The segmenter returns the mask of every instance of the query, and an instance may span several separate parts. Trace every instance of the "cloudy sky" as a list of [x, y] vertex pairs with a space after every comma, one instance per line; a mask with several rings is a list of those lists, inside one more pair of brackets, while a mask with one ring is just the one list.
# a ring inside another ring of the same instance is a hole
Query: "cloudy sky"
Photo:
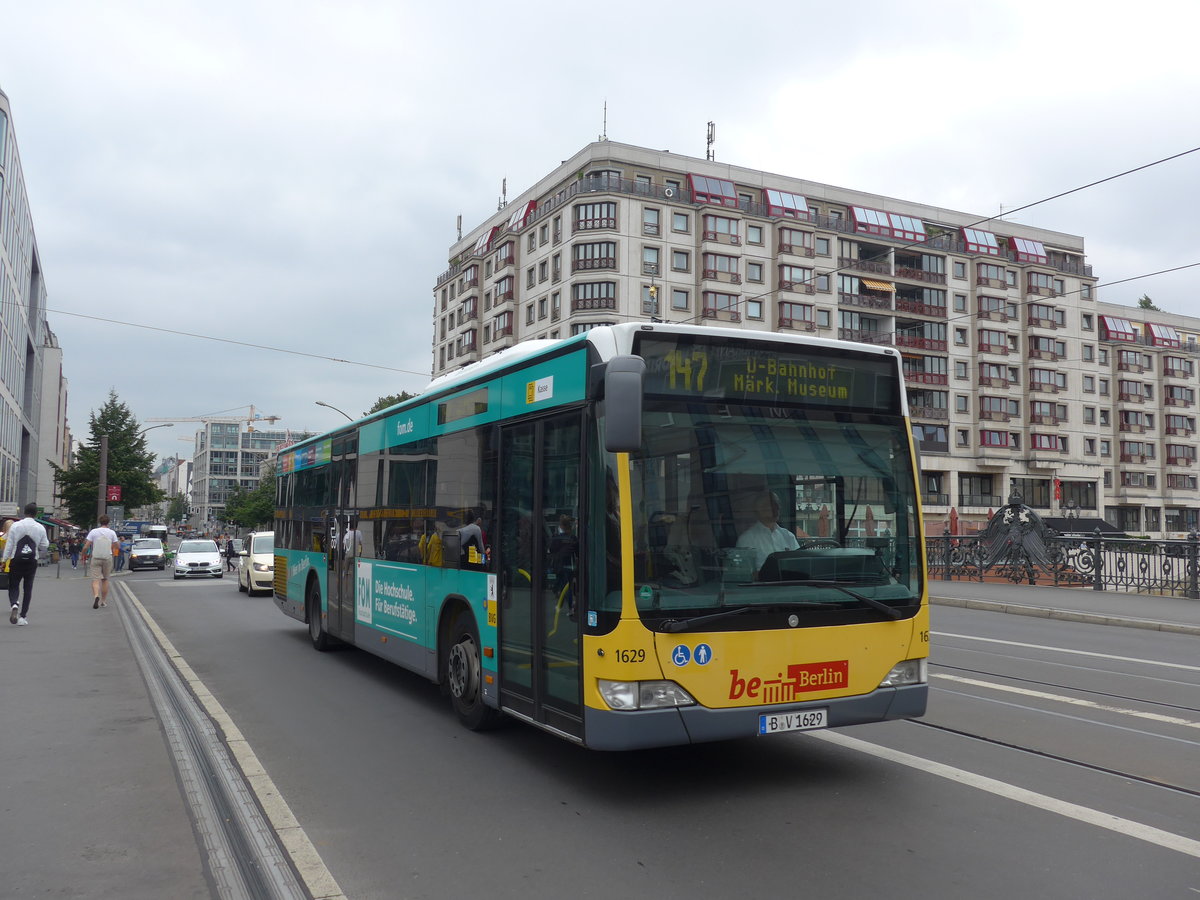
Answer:
[[[606, 101], [610, 139], [704, 158], [706, 122], [717, 122], [717, 160], [978, 214], [995, 214], [1199, 146], [1200, 67], [1194, 66], [1197, 5], [1175, 2], [976, 2], [955, 4], [764, 2], [480, 2], [189, 0], [0, 0], [0, 87], [10, 99], [49, 295], [49, 320], [65, 351], [72, 428], [86, 438], [88, 416], [113, 388], [141, 420], [256, 409], [295, 430], [332, 428], [342, 417], [313, 403], [322, 399], [357, 417], [380, 396], [428, 383], [431, 287], [445, 268], [458, 214], [467, 232], [495, 211], [503, 178], [512, 198], [601, 133]], [[1101, 284], [1200, 261], [1200, 152], [1016, 214], [1015, 221], [1082, 235]], [[1101, 300], [1132, 305], [1147, 292], [1161, 309], [1199, 316], [1198, 268], [1100, 289]], [[183, 423], [147, 435], [159, 455], [186, 454], [192, 426]], [[185, 334], [247, 342], [296, 354], [239, 346]]]

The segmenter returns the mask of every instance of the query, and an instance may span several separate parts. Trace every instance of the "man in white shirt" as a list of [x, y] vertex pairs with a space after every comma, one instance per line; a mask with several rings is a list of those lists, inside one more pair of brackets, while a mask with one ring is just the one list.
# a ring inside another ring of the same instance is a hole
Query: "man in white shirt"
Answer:
[[736, 547], [750, 549], [754, 555], [754, 566], [756, 571], [761, 567], [768, 556], [774, 552], [799, 549], [797, 537], [790, 531], [778, 524], [780, 505], [778, 497], [772, 492], [765, 492], [755, 501], [755, 513], [758, 521], [741, 534], [736, 543]]
[[[12, 525], [8, 533], [2, 556], [3, 561], [7, 563], [9, 576], [10, 623], [23, 626], [28, 624], [27, 617], [31, 600], [33, 580], [38, 568], [40, 554], [50, 547], [45, 527], [36, 519], [37, 503], [28, 503], [24, 508], [24, 518]], [[23, 599], [19, 602], [22, 584], [24, 584]]]
[[84, 543], [83, 554], [90, 575], [94, 600], [93, 609], [106, 605], [109, 588], [109, 578], [112, 572], [113, 562], [113, 554], [112, 549], [118, 540], [116, 533], [108, 527], [109, 519], [108, 515], [101, 515], [97, 527], [89, 532]]

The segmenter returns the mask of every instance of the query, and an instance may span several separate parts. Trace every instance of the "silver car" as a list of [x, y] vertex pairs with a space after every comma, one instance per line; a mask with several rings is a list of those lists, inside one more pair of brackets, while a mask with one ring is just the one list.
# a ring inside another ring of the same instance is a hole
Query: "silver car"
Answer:
[[177, 579], [192, 576], [210, 576], [218, 578], [223, 577], [223, 562], [215, 541], [210, 539], [183, 540], [177, 548], [174, 560], [173, 578]]

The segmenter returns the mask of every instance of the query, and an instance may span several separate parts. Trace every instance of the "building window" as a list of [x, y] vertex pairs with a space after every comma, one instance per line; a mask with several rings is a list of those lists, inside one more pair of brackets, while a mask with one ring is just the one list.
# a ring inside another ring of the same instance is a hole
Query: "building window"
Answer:
[[738, 205], [737, 193], [731, 181], [692, 174], [688, 174], [688, 180], [694, 201], [698, 203], [704, 203], [734, 207]]
[[1094, 358], [1094, 346], [1089, 344], [1084, 344], [1082, 347], [1082, 358], [1084, 361], [1091, 362]]
[[761, 283], [763, 280], [763, 265], [758, 262], [747, 262], [747, 280], [751, 282]]
[[754, 224], [747, 224], [747, 242], [750, 244], [759, 245], [763, 245], [763, 230], [762, 226]]
[[959, 413], [965, 414], [969, 412], [969, 398], [965, 395], [956, 395], [956, 412]]
[[537, 246], [537, 239], [536, 232], [532, 231], [528, 234], [527, 247], [528, 251], [532, 252], [536, 250]]
[[687, 251], [677, 250], [672, 250], [672, 271], [685, 272], [689, 271], [690, 265], [690, 255]]
[[831, 327], [831, 318], [830, 311], [826, 309], [818, 309], [816, 316], [817, 325], [821, 328], [827, 328]]
[[967, 329], [963, 328], [955, 328], [955, 344], [963, 346], [967, 345], [968, 339]]
[[678, 212], [673, 212], [672, 217], [672, 230], [681, 233], [689, 233], [690, 229], [690, 218], [686, 213]]
[[723, 240], [728, 243], [739, 244], [739, 220], [723, 216], [705, 215], [703, 236], [705, 240]]
[[547, 244], [549, 240], [549, 228], [548, 224], [542, 224], [539, 229], [539, 243], [543, 246]]
[[660, 210], [655, 208], [645, 208], [643, 211], [643, 233], [656, 236], [660, 234]]
[[642, 256], [642, 274], [655, 275], [660, 274], [660, 250], [656, 247], [643, 247]]
[[526, 305], [526, 312], [525, 321], [527, 325], [532, 325], [534, 321], [534, 306], [532, 303]]
[[814, 246], [816, 255], [827, 257], [831, 255], [831, 246], [829, 237], [815, 236]]
[[689, 307], [689, 295], [688, 291], [679, 289], [672, 289], [671, 298], [671, 308], [677, 310], [687, 310]]
[[539, 283], [544, 282], [548, 279], [548, 260], [544, 260], [539, 263], [538, 270], [538, 279]]
[[955, 261], [953, 264], [953, 277], [956, 279], [966, 279], [966, 266], [965, 262], [959, 261]]
[[956, 379], [968, 379], [968, 363], [965, 361], [955, 361], [955, 375]]
[[541, 297], [538, 302], [538, 319], [542, 320], [546, 318], [548, 314], [548, 297]]
[[616, 228], [616, 203], [612, 202], [581, 203], [574, 207], [574, 231]]
[[748, 299], [746, 303], [746, 309], [747, 317], [751, 319], [761, 320], [763, 317], [763, 306], [761, 300]]

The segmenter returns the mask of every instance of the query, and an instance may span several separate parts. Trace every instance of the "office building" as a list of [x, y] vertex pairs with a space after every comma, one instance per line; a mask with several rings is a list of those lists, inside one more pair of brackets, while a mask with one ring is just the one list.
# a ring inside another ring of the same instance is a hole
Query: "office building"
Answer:
[[1102, 303], [1082, 237], [731, 165], [601, 140], [588, 145], [450, 247], [448, 267], [434, 284], [432, 372], [436, 377], [529, 338], [566, 338], [602, 324], [642, 319], [783, 332], [892, 345], [901, 350], [929, 532], [978, 530], [1015, 489], [1042, 515], [1103, 519], [1127, 533], [1179, 536], [1200, 526], [1196, 468], [1196, 375], [1200, 319]]
[[0, 511], [9, 515], [26, 502], [39, 496], [39, 476], [48, 466], [45, 458], [58, 459], [58, 445], [43, 453], [41, 430], [43, 353], [51, 337], [45, 320], [46, 290], [8, 97], [0, 90], [0, 326]]

